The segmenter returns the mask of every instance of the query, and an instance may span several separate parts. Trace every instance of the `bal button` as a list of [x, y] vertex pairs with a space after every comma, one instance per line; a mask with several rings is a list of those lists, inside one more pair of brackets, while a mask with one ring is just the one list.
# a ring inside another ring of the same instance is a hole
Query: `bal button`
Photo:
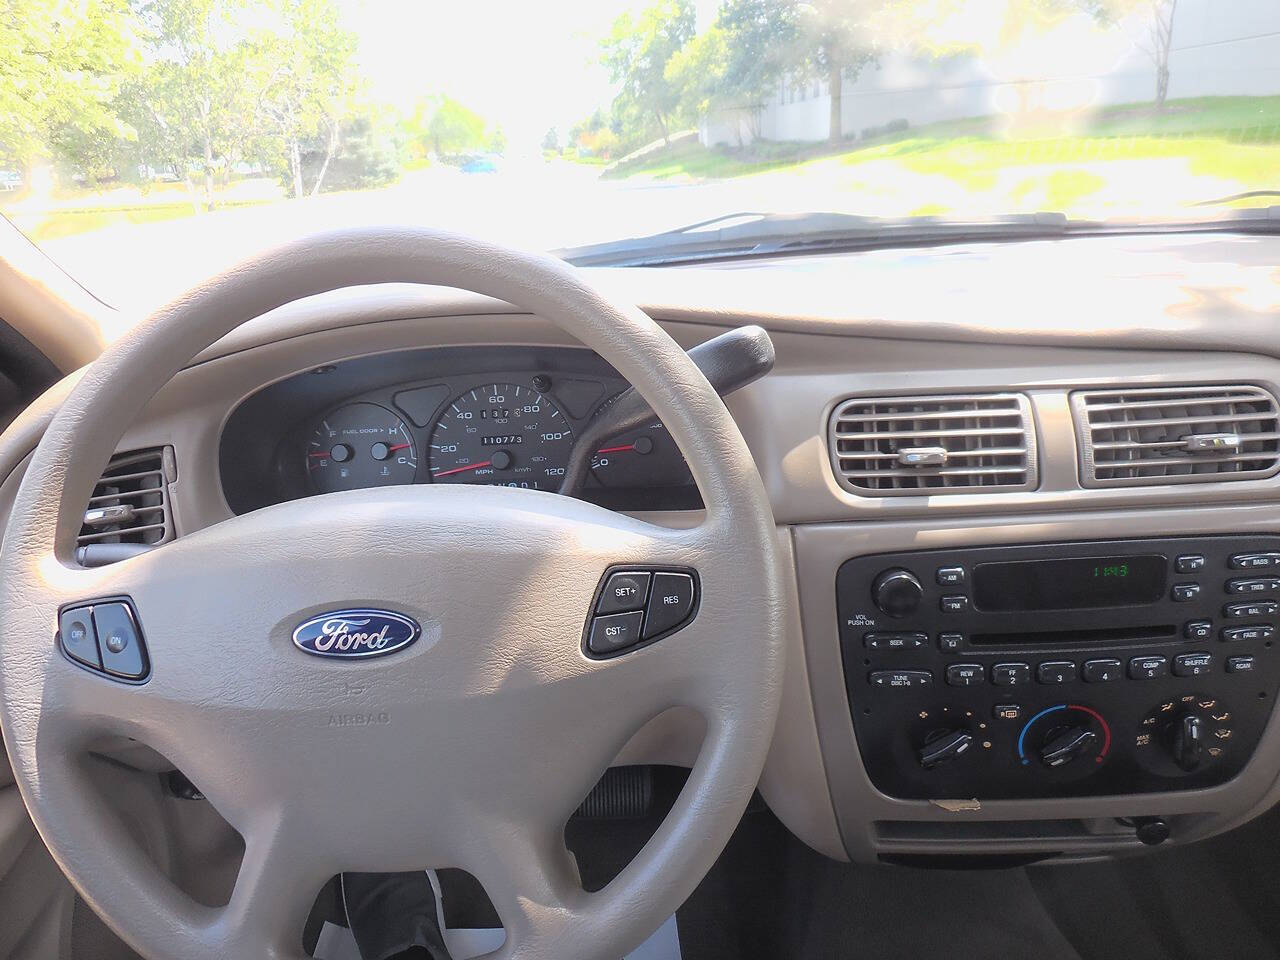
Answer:
[[694, 582], [691, 574], [681, 573], [658, 572], [653, 575], [653, 585], [646, 609], [643, 638], [647, 640], [677, 627], [690, 617], [694, 603]]

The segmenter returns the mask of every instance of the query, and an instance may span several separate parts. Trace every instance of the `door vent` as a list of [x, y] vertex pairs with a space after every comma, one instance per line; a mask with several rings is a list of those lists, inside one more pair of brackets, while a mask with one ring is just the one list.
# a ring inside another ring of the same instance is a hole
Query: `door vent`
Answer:
[[176, 474], [172, 448], [165, 447], [118, 453], [112, 457], [102, 478], [94, 487], [77, 540], [77, 559], [86, 566], [99, 566], [126, 558], [173, 539], [174, 532], [168, 486]]
[[1255, 385], [1226, 385], [1080, 391], [1070, 395], [1080, 449], [1082, 482], [1086, 488], [1254, 479], [1271, 476], [1280, 471], [1280, 408], [1274, 394]]
[[843, 488], [862, 495], [888, 496], [1031, 490], [1038, 484], [1035, 439], [1028, 399], [1022, 394], [984, 394], [953, 396], [872, 398], [855, 398], [839, 403], [830, 420], [829, 447], [836, 476]]

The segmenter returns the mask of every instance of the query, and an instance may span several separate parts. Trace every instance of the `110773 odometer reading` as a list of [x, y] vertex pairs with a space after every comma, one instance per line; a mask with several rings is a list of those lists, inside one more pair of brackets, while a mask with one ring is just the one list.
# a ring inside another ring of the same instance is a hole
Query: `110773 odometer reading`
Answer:
[[563, 479], [573, 440], [571, 429], [559, 409], [535, 388], [507, 383], [495, 383], [475, 387], [452, 401], [434, 425], [429, 442], [429, 471], [433, 482], [485, 484], [555, 490]]

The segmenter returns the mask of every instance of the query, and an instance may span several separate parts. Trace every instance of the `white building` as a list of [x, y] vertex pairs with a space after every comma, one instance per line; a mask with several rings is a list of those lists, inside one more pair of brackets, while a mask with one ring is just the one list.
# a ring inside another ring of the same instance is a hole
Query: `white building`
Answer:
[[[1004, 45], [983, 45], [988, 53], [938, 58], [889, 53], [843, 85], [841, 100], [842, 132], [847, 138], [905, 121], [910, 127], [977, 116], [1004, 116], [1012, 125], [1041, 111], [1087, 111], [1101, 106], [1152, 101], [1157, 73], [1146, 47], [1147, 23], [1141, 16], [1105, 29], [1082, 14], [1036, 35], [1025, 34]], [[1204, 96], [1280, 94], [1280, 0], [1178, 0], [1170, 59], [1169, 99]], [[722, 112], [702, 119], [698, 136], [704, 145], [742, 145], [756, 138], [783, 141], [822, 141], [829, 138], [831, 103], [827, 81], [783, 82], [769, 102], [750, 109]]]

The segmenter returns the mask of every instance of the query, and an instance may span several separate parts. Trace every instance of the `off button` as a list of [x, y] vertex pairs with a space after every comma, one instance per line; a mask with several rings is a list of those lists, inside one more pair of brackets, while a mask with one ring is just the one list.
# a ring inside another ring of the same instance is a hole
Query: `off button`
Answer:
[[694, 582], [691, 574], [658, 572], [653, 575], [653, 583], [646, 609], [643, 636], [646, 640], [675, 628], [688, 619], [692, 612], [694, 601]]

